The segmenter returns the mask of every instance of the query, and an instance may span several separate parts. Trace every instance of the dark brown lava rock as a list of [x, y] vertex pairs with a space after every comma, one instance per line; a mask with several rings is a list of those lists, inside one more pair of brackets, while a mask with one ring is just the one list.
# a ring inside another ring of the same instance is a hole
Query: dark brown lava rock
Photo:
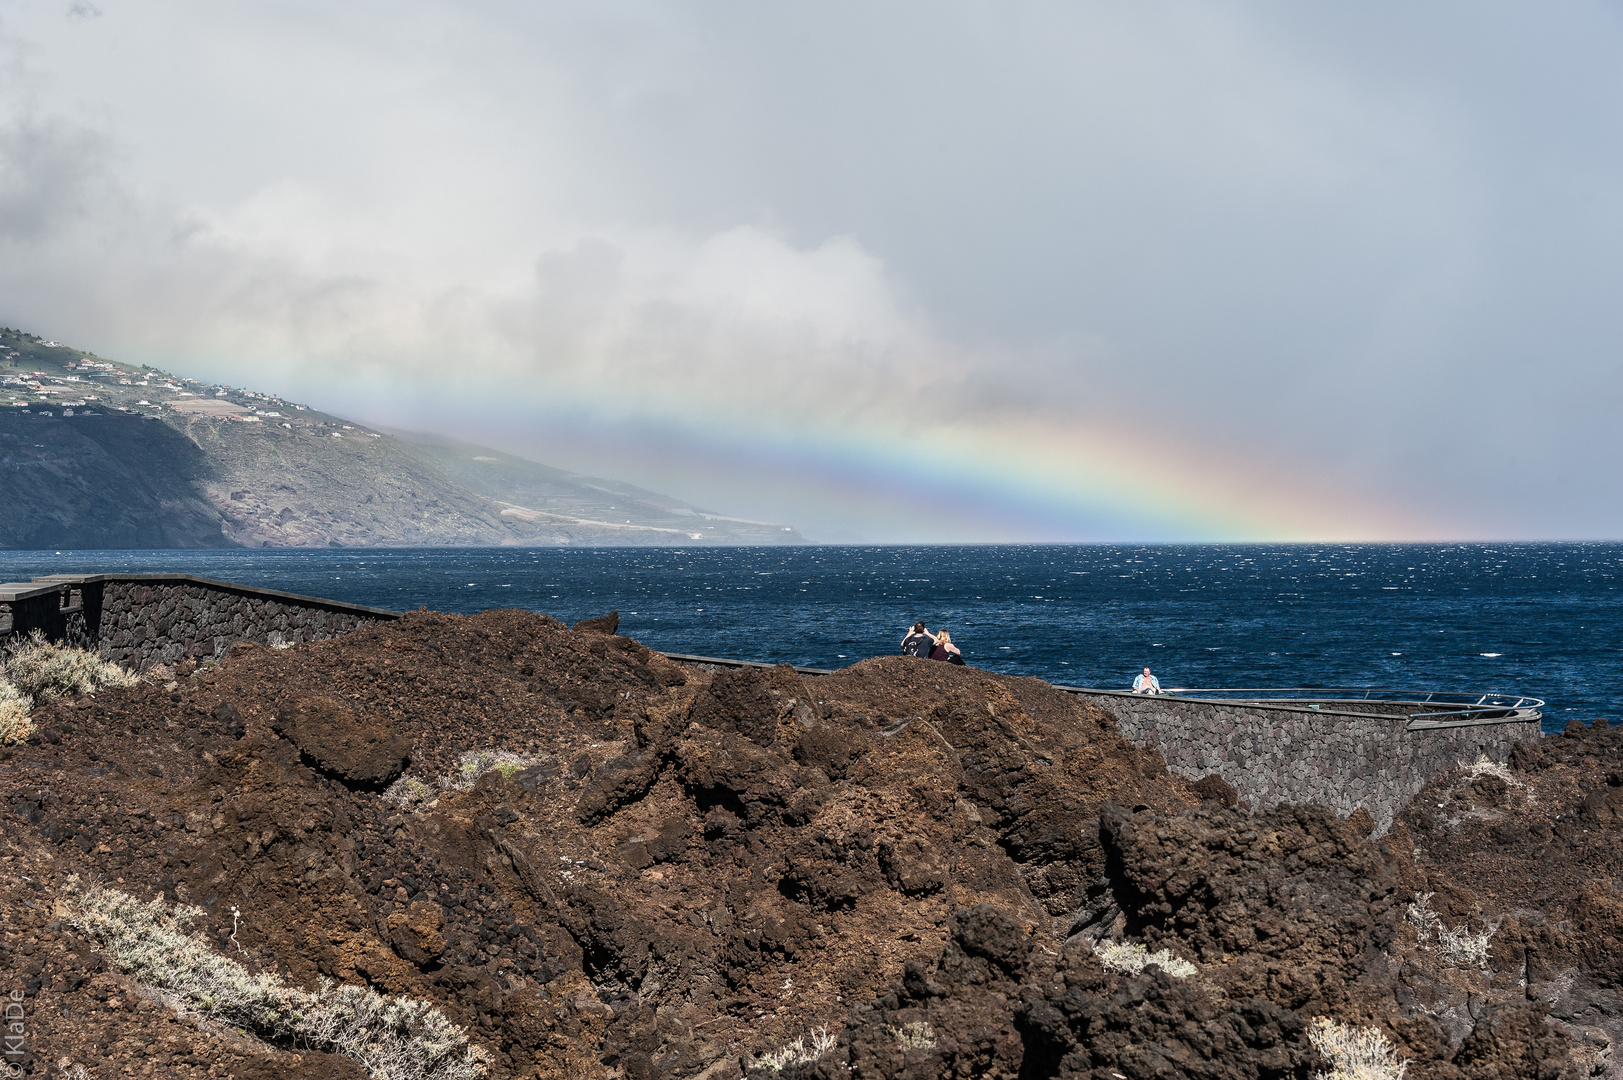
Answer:
[[[240, 649], [166, 688], [152, 683], [41, 707], [35, 720], [54, 737], [0, 750], [0, 969], [24, 997], [35, 1072], [68, 1058], [94, 1076], [355, 1075], [353, 1065], [182, 1017], [124, 972], [64, 916], [70, 873], [165, 904], [193, 904], [208, 947], [311, 990], [326, 979], [432, 1003], [490, 1054], [493, 1080], [579, 1077], [735, 1080], [749, 1071], [792, 1077], [1301, 1078], [1329, 1070], [1307, 1037], [1321, 1017], [1381, 1033], [1416, 1080], [1605, 1076], [1623, 1029], [1623, 748], [1614, 732], [1582, 729], [1519, 750], [1510, 766], [1459, 770], [1431, 784], [1385, 836], [1311, 806], [1252, 812], [1217, 779], [1191, 784], [1124, 740], [1108, 715], [1039, 681], [889, 656], [814, 678], [783, 668], [717, 672], [682, 666], [602, 627], [573, 631], [531, 612], [493, 611], [470, 617], [421, 612], [341, 638], [282, 650]], [[764, 1056], [826, 1029], [827, 1053], [771, 1071]], [[1102, 960], [1137, 947], [1171, 955], [1135, 970]]]
[[362, 721], [352, 710], [326, 696], [303, 696], [284, 704], [275, 713], [271, 727], [290, 741], [318, 768], [352, 786], [381, 788], [399, 778], [409, 761], [411, 748], [409, 739], [393, 732], [381, 721]]
[[581, 620], [574, 624], [572, 628], [575, 632], [595, 633], [613, 636], [617, 633], [619, 622], [618, 610], [614, 610], [605, 615]]

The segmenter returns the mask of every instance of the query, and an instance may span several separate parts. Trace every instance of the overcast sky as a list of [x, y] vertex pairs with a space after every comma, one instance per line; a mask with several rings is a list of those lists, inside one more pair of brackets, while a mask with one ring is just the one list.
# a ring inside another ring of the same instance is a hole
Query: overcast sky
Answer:
[[367, 422], [460, 435], [560, 466], [637, 482], [725, 513], [793, 523], [812, 539], [890, 541], [1623, 538], [1617, 419], [1623, 400], [1623, 8], [1615, 3], [818, 3], [193, 2], [189, 0], [0, 0], [0, 321], [122, 359], [285, 394]]

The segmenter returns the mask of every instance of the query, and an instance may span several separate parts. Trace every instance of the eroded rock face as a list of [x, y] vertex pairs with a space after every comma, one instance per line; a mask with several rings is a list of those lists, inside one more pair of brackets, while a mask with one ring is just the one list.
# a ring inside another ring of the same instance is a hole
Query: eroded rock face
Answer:
[[605, 615], [581, 620], [573, 625], [573, 630], [580, 632], [598, 633], [611, 636], [617, 633], [619, 622], [618, 611], [612, 611]]
[[402, 957], [421, 967], [437, 964], [446, 947], [446, 942], [441, 932], [444, 922], [444, 911], [436, 904], [429, 901], [413, 901], [406, 912], [396, 912], [389, 915], [386, 921], [390, 939]]
[[1114, 866], [1111, 885], [1112, 902], [1091, 925], [1076, 928], [1096, 939], [1105, 915], [1123, 917], [1122, 932], [1154, 949], [1167, 947], [1203, 965], [1214, 965], [1226, 990], [1246, 997], [1264, 995], [1292, 1009], [1338, 1013], [1345, 1007], [1347, 990], [1393, 944], [1408, 898], [1393, 862], [1345, 821], [1318, 807], [1286, 807], [1254, 815], [1208, 805], [1199, 810], [1167, 816], [1109, 808], [1102, 829]]
[[[1489, 933], [1487, 968], [1495, 981], [1547, 1013], [1545, 1020], [1572, 1042], [1568, 1057], [1604, 1072], [1599, 1063], [1620, 1053], [1607, 1047], [1623, 1041], [1623, 851], [1623, 829], [1616, 812], [1623, 809], [1623, 728], [1571, 723], [1566, 733], [1516, 747], [1508, 767], [1480, 766], [1436, 778], [1399, 815], [1407, 884], [1431, 897], [1428, 903], [1445, 928], [1462, 927], [1473, 933]], [[1423, 987], [1417, 998], [1432, 1010], [1461, 1012], [1462, 993]], [[1518, 1036], [1530, 1049], [1514, 1051], [1518, 1061], [1547, 1060], [1553, 1051]], [[1453, 1034], [1462, 1039], [1467, 1023], [1459, 1021]]]
[[1200, 979], [1174, 979], [1155, 966], [1136, 976], [1112, 975], [1101, 966], [1086, 942], [1074, 942], [1056, 956], [1029, 930], [998, 910], [982, 906], [957, 912], [951, 939], [933, 972], [912, 964], [901, 981], [876, 1003], [857, 1008], [838, 1049], [817, 1067], [815, 1074], [919, 1078], [961, 1075], [1021, 1077], [1163, 1076], [1213, 1078], [1306, 1077], [1315, 1057], [1306, 1045], [1304, 1018], [1265, 999], [1228, 997]]
[[364, 720], [339, 702], [325, 696], [306, 696], [293, 699], [278, 708], [272, 722], [273, 729], [291, 741], [314, 766], [352, 786], [382, 789], [401, 775], [410, 759], [410, 740], [390, 730], [387, 724], [378, 720]]
[[690, 717], [691, 721], [719, 733], [735, 733], [760, 746], [768, 746], [775, 741], [777, 730], [777, 706], [766, 676], [760, 668], [746, 668], [718, 671], [695, 701]]
[[[68, 872], [202, 908], [209, 942], [310, 988], [324, 977], [432, 1001], [493, 1053], [493, 1077], [739, 1077], [765, 1054], [825, 1024], [838, 1042], [821, 1060], [787, 1067], [781, 1077], [1308, 1077], [1327, 1068], [1306, 1039], [1309, 1021], [1322, 1015], [1384, 1032], [1417, 1080], [1600, 1075], [1623, 1001], [1615, 943], [1623, 939], [1613, 775], [1623, 776], [1623, 752], [1612, 733], [1582, 732], [1524, 751], [1508, 770], [1444, 777], [1378, 842], [1365, 821], [1304, 807], [1251, 813], [1209, 779], [1191, 785], [1121, 738], [1107, 716], [1036, 681], [887, 656], [817, 679], [782, 668], [719, 673], [681, 667], [630, 640], [518, 612], [467, 617], [422, 613], [339, 640], [283, 650], [240, 650], [170, 694], [150, 684], [44, 709], [37, 720], [58, 738], [0, 753], [0, 799], [16, 825], [1, 832], [1, 969], [22, 971], [41, 1039], [70, 1048], [98, 1076], [163, 1052], [169, 1075], [198, 1077], [227, 1056], [237, 1076], [274, 1068], [299, 1075], [289, 1046], [218, 1046], [209, 1035], [105, 1002], [141, 999], [53, 909]], [[1132, 942], [1196, 965], [1194, 977], [1106, 970], [1094, 949]], [[409, 755], [415, 802], [379, 793]]]
[[[1407, 912], [1420, 897], [1401, 883], [1416, 870], [1408, 842], [1372, 844], [1363, 829], [1317, 808], [1282, 808], [1250, 816], [1207, 801], [1200, 809], [1163, 813], [1107, 806], [1100, 818], [1110, 861], [1103, 888], [1060, 947], [1009, 910], [983, 905], [954, 912], [951, 939], [933, 964], [911, 962], [889, 992], [854, 1012], [836, 1047], [818, 1063], [785, 1072], [789, 1076], [919, 1078], [932, 1076], [1273, 1078], [1314, 1076], [1326, 1067], [1306, 1036], [1315, 1016], [1378, 1028], [1393, 1042], [1392, 1062], [1410, 1058], [1409, 1075], [1459, 1080], [1606, 1075], [1592, 1032], [1552, 1016], [1542, 1003], [1528, 1001], [1513, 972], [1448, 956]], [[1106, 968], [1096, 948], [1119, 939], [1136, 941], [1193, 965], [1187, 977], [1153, 963], [1136, 972]]]

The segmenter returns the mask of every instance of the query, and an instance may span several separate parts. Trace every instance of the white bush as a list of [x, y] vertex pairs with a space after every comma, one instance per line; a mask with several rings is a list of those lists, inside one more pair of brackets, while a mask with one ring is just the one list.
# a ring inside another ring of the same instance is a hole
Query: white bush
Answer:
[[1138, 975], [1148, 966], [1155, 965], [1174, 978], [1184, 978], [1197, 974], [1198, 968], [1190, 962], [1174, 956], [1166, 948], [1150, 954], [1143, 944], [1104, 941], [1094, 945], [1094, 952], [1104, 968], [1121, 974]]
[[48, 642], [40, 631], [35, 630], [24, 643], [9, 648], [0, 667], [0, 677], [37, 705], [62, 697], [94, 693], [104, 688], [131, 686], [139, 680], [133, 674], [87, 650]]
[[1406, 920], [1412, 925], [1423, 940], [1435, 932], [1441, 925], [1441, 918], [1429, 908], [1429, 900], [1434, 896], [1434, 892], [1416, 893], [1406, 912]]
[[1486, 775], [1490, 775], [1498, 778], [1513, 786], [1520, 786], [1520, 782], [1516, 780], [1506, 764], [1494, 762], [1483, 753], [1479, 753], [1479, 759], [1465, 770], [1471, 779], [1476, 779]]
[[386, 790], [383, 797], [385, 801], [406, 811], [415, 812], [428, 808], [441, 792], [465, 790], [473, 787], [482, 776], [493, 771], [508, 775], [547, 761], [548, 755], [532, 756], [491, 749], [464, 752], [459, 758], [456, 771], [431, 783], [412, 777], [402, 777]]
[[1388, 1039], [1374, 1028], [1355, 1028], [1320, 1016], [1309, 1025], [1309, 1041], [1331, 1067], [1330, 1073], [1317, 1073], [1316, 1080], [1402, 1080], [1409, 1061], [1398, 1061], [1395, 1049]]
[[1493, 934], [1492, 930], [1477, 934], [1470, 932], [1465, 925], [1452, 928], [1440, 927], [1437, 932], [1439, 951], [1445, 962], [1457, 967], [1473, 966], [1483, 970], [1487, 967], [1489, 956], [1489, 942]]
[[74, 925], [101, 943], [113, 965], [177, 999], [184, 1008], [249, 1031], [268, 1039], [346, 1056], [358, 1062], [377, 1080], [474, 1080], [486, 1074], [487, 1054], [469, 1042], [466, 1033], [428, 1003], [404, 997], [385, 998], [366, 988], [322, 982], [314, 993], [288, 985], [274, 973], [252, 973], [237, 962], [213, 951], [190, 927], [204, 912], [188, 905], [169, 908], [160, 897], [146, 904], [128, 894], [95, 886], [83, 887], [71, 877]]
[[933, 1049], [937, 1046], [932, 1025], [927, 1022], [911, 1022], [899, 1027], [889, 1026], [888, 1030], [903, 1049]]
[[757, 1058], [756, 1065], [778, 1073], [788, 1066], [814, 1062], [833, 1049], [837, 1041], [836, 1037], [824, 1026], [809, 1032], [809, 1044], [806, 1037], [800, 1037], [785, 1046]]
[[1495, 930], [1490, 929], [1482, 933], [1472, 933], [1466, 924], [1450, 928], [1443, 924], [1441, 917], [1430, 909], [1429, 902], [1434, 893], [1417, 893], [1407, 910], [1405, 919], [1415, 928], [1421, 947], [1430, 948], [1429, 940], [1435, 935], [1438, 952], [1445, 962], [1457, 967], [1475, 966], [1480, 969], [1486, 969], [1489, 957], [1488, 944]]

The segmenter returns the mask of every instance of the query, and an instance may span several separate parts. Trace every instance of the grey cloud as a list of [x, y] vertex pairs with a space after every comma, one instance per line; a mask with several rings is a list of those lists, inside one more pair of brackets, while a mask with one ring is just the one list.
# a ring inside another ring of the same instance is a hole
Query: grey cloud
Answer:
[[[1007, 387], [1074, 384], [1080, 400], [1152, 409], [1159, 421], [1321, 470], [1325, 478], [1418, 501], [1481, 530], [1615, 536], [1622, 491], [1603, 442], [1622, 327], [1605, 283], [1617, 281], [1623, 161], [1610, 139], [1623, 96], [1614, 56], [1621, 39], [1615, 8], [1582, 3], [1543, 13], [1462, 5], [1388, 9], [1251, 5], [1026, 5], [868, 8], [729, 13], [678, 35], [674, 75], [642, 64], [654, 26], [622, 15], [613, 45], [575, 53], [584, 106], [637, 171], [661, 178], [639, 205], [649, 216], [708, 221], [729, 207], [764, 206], [799, 240], [842, 231], [882, 256], [948, 335], [1031, 345], [1083, 335], [1105, 343], [1110, 363], [1054, 355], [1036, 371], [975, 373]], [[1523, 510], [1482, 512], [1484, 505], [1538, 504], [1539, 521]]]
[[[1623, 330], [1614, 295], [1623, 256], [1623, 155], [1609, 136], [1623, 118], [1622, 30], [1614, 6], [1581, 2], [1538, 11], [1460, 3], [1415, 8], [1257, 3], [825, 4], [817, 8], [407, 3], [388, 21], [318, 7], [244, 6], [197, 21], [180, 1], [117, 18], [142, 60], [122, 70], [98, 19], [54, 32], [41, 21], [38, 65], [60, 81], [33, 88], [55, 117], [72, 97], [140, 100], [78, 125], [13, 116], [0, 127], [0, 226], [6, 318], [95, 331], [95, 345], [224, 366], [232, 357], [313, 387], [385, 371], [430, 400], [439, 368], [579, 395], [609, 423], [679, 423], [658, 399], [687, 380], [717, 385], [725, 407], [758, 420], [921, 426], [986, 416], [1138, 423], [1188, 444], [1305, 472], [1328, 488], [1425, 509], [1443, 529], [1498, 536], [1623, 534], [1623, 474], [1611, 464]], [[188, 74], [170, 97], [162, 79], [131, 79], [158, 63]], [[93, 45], [108, 70], [68, 69]], [[201, 128], [216, 140], [201, 154], [186, 136]]]
[[0, 123], [0, 241], [33, 243], [66, 232], [90, 215], [98, 202], [116, 197], [108, 181], [107, 164], [110, 147], [106, 136], [67, 123], [22, 116]]

